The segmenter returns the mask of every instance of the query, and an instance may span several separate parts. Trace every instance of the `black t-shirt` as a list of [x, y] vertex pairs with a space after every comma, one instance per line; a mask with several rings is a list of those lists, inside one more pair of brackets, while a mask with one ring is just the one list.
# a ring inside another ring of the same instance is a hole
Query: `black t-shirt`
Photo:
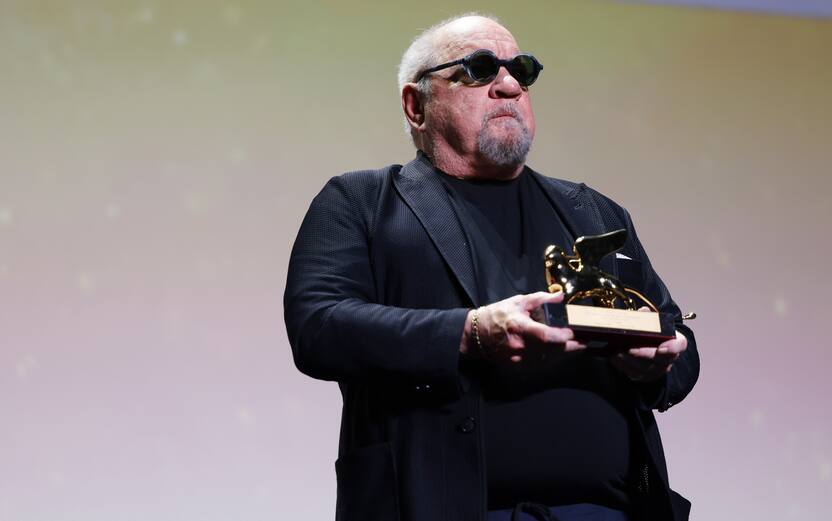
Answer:
[[[628, 505], [626, 482], [630, 464], [629, 409], [616, 388], [616, 380], [607, 360], [583, 354], [546, 365], [537, 359], [500, 367], [490, 366], [482, 371], [484, 398], [482, 420], [487, 468], [489, 509], [511, 508], [521, 501], [534, 501], [549, 505], [594, 503], [625, 510]], [[549, 244], [557, 244], [569, 251], [574, 240], [541, 187], [528, 172], [524, 172], [510, 182], [464, 180], [443, 176], [452, 190], [455, 207], [471, 242], [480, 302], [491, 303], [518, 294], [546, 290], [542, 253]]]

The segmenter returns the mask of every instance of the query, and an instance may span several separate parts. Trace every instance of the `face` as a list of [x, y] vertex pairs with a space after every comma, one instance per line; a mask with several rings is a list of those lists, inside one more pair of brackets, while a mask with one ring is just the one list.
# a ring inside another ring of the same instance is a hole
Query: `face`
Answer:
[[[527, 86], [522, 88], [503, 66], [493, 81], [487, 84], [473, 83], [460, 65], [431, 74], [432, 92], [425, 108], [426, 134], [435, 154], [455, 154], [461, 161], [474, 165], [484, 164], [500, 167], [522, 165], [534, 136], [535, 122]], [[448, 61], [459, 59], [478, 49], [489, 49], [502, 59], [510, 59], [520, 52], [514, 38], [505, 28], [487, 19], [474, 18], [461, 20], [449, 27], [445, 38]]]

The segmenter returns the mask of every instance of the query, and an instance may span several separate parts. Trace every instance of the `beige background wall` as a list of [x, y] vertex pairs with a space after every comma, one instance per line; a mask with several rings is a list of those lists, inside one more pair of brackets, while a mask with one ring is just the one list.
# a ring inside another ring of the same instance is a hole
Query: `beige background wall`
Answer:
[[329, 519], [334, 513], [334, 472], [340, 401], [336, 384], [311, 381], [293, 368], [283, 326], [281, 301], [289, 249], [309, 201], [329, 177], [344, 171], [408, 161], [414, 154], [401, 127], [394, 72], [401, 53], [418, 30], [459, 11], [477, 9], [496, 14], [547, 67], [533, 90], [539, 132], [529, 164], [548, 175], [586, 181], [629, 208], [655, 265], [684, 309], [700, 312], [695, 325], [702, 357], [702, 378], [689, 400], [660, 417], [673, 486], [694, 501], [693, 519], [828, 520], [832, 490], [832, 419], [829, 413], [829, 290], [832, 99], [832, 25], [831, 21], [596, 1], [480, 2], [401, 4], [382, 2], [4, 1], [0, 2], [0, 425], [0, 517], [2, 521], [148, 519]]

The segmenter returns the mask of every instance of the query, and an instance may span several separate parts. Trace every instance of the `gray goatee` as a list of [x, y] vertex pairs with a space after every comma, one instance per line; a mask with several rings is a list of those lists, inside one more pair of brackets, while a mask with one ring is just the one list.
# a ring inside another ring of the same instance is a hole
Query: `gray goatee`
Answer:
[[[494, 164], [500, 166], [514, 166], [524, 163], [532, 142], [529, 131], [517, 109], [512, 105], [506, 104], [487, 113], [483, 118], [482, 125], [477, 137], [477, 145], [479, 153]], [[493, 124], [489, 126], [489, 120], [502, 116], [509, 114], [511, 119], [500, 120], [499, 125], [511, 125], [519, 127], [515, 134], [507, 136], [498, 134]]]

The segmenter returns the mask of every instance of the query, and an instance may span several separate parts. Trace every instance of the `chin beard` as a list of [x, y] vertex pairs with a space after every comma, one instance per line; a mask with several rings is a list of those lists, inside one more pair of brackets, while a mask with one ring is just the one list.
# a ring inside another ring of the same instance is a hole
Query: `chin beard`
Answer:
[[[495, 165], [503, 167], [516, 166], [523, 164], [530, 149], [532, 140], [528, 129], [523, 122], [519, 113], [510, 105], [490, 112], [484, 116], [482, 125], [477, 137], [477, 147], [480, 154]], [[493, 125], [489, 125], [489, 121], [495, 117], [506, 113], [510, 112], [513, 119], [512, 125], [517, 126], [516, 131], [509, 135], [500, 135]]]

